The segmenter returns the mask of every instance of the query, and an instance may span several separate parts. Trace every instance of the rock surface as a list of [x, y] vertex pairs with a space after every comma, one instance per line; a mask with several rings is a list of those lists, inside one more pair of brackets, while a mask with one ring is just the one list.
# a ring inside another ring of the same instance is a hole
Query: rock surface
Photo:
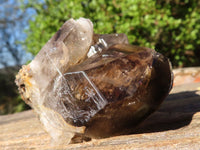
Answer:
[[[110, 138], [100, 139], [82, 143], [74, 144], [65, 144], [58, 146], [53, 142], [50, 137], [43, 129], [42, 125], [40, 124], [33, 111], [28, 111], [11, 115], [0, 116], [0, 149], [11, 149], [9, 150], [18, 149], [65, 149], [69, 150], [75, 149], [79, 150], [96, 149], [114, 150], [119, 149], [147, 149], [145, 150], [154, 149], [161, 149], [163, 150], [168, 149], [172, 150], [177, 149], [184, 150], [188, 149], [199, 150], [200, 144], [200, 83], [189, 83], [174, 87], [170, 94], [161, 106], [160, 109], [153, 114], [148, 118], [136, 129], [135, 134], [121, 136], [117, 136]], [[175, 78], [178, 77], [175, 73]]]

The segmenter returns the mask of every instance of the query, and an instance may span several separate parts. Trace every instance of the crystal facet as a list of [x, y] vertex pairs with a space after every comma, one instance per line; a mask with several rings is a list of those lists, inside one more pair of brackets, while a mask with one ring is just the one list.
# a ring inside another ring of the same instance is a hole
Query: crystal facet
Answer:
[[48, 133], [56, 140], [61, 143], [69, 143], [74, 136], [94, 138], [100, 138], [123, 134], [131, 133], [134, 128], [143, 120], [158, 108], [171, 89], [173, 78], [170, 64], [167, 58], [152, 49], [130, 45], [125, 34], [108, 34], [102, 35], [93, 33], [93, 26], [90, 20], [82, 18], [75, 20], [71, 19], [65, 23], [61, 28], [46, 44], [30, 64], [23, 66], [16, 77], [16, 84], [18, 85], [20, 93], [25, 102], [31, 106], [35, 110]]

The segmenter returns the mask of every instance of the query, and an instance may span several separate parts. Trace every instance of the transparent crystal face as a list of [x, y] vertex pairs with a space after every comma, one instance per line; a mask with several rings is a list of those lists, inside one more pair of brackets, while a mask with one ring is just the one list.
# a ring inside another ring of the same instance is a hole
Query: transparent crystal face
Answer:
[[[92, 117], [107, 104], [107, 100], [106, 100], [93, 82], [92, 82], [84, 71], [79, 71], [77, 72], [70, 72], [58, 77], [57, 78], [54, 83], [54, 88], [53, 92], [55, 93], [55, 96], [59, 102], [63, 103], [64, 107], [64, 109], [62, 113], [65, 120], [69, 120], [70, 117], [72, 123], [76, 125], [82, 125], [85, 123]], [[82, 87], [82, 84], [84, 84], [84, 87]]]

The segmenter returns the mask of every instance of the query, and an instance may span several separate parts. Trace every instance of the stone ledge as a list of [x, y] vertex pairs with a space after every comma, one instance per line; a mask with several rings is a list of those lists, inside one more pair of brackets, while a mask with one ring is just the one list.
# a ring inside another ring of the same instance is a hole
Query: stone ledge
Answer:
[[12, 115], [0, 116], [0, 149], [4, 149], [8, 150], [19, 149], [21, 150], [26, 149], [65, 149], [70, 150], [75, 149], [79, 150], [84, 149], [102, 149], [109, 150], [124, 149], [183, 149], [188, 149], [199, 150], [200, 142], [200, 82], [194, 83], [180, 84], [174, 87], [167, 99], [164, 102], [158, 111], [157, 111], [148, 118], [136, 129], [134, 134], [130, 135], [125, 135], [108, 138], [104, 139], [94, 140], [87, 142], [75, 144], [57, 146], [51, 139], [49, 135], [44, 131], [42, 126], [38, 120], [36, 116], [32, 110], [14, 114]]

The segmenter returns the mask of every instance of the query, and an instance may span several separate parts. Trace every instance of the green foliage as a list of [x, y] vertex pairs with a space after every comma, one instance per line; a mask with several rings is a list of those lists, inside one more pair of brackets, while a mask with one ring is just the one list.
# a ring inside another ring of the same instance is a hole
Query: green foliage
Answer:
[[74, 18], [76, 19], [82, 17], [89, 18], [94, 24], [94, 31], [97, 33], [127, 33], [130, 43], [142, 46], [153, 48], [170, 58], [174, 66], [185, 66], [200, 65], [200, 54], [199, 50], [200, 46], [200, 2], [197, 0], [174, 0], [141, 0], [86, 0], [85, 1], [79, 0], [44, 0], [44, 2], [31, 1], [23, 7], [26, 8], [31, 7], [35, 8], [37, 13], [34, 19], [30, 21], [30, 27], [27, 31], [28, 36], [25, 43], [27, 50], [35, 55], [48, 40], [61, 26], [64, 22], [70, 18]]

